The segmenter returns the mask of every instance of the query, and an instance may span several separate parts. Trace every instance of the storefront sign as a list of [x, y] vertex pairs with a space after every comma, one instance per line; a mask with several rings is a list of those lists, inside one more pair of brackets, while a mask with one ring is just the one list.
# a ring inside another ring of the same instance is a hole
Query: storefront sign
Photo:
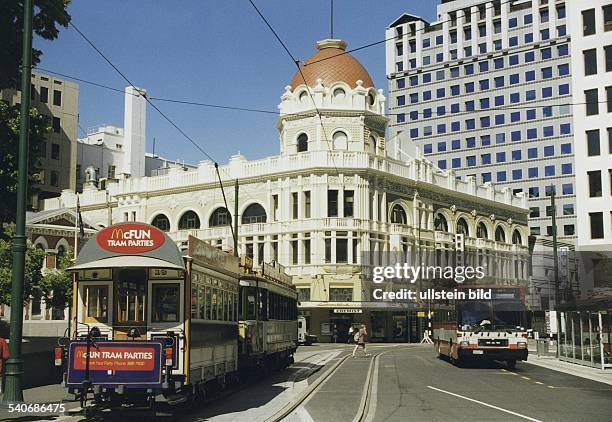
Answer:
[[163, 342], [154, 340], [146, 341], [97, 341], [91, 344], [87, 354], [87, 341], [81, 341], [71, 342], [69, 350], [69, 362], [67, 383], [80, 385], [85, 378], [87, 366], [89, 366], [89, 379], [95, 384], [109, 386], [119, 385], [144, 386], [159, 386], [162, 381], [161, 375]]
[[347, 308], [343, 309], [334, 309], [333, 312], [339, 314], [360, 314], [362, 313], [362, 309], [354, 309]]
[[124, 223], [111, 226], [104, 229], [99, 232], [96, 237], [96, 241], [99, 246], [108, 251], [119, 254], [139, 254], [157, 249], [165, 243], [165, 236], [163, 232], [157, 228], [146, 224], [136, 223]]

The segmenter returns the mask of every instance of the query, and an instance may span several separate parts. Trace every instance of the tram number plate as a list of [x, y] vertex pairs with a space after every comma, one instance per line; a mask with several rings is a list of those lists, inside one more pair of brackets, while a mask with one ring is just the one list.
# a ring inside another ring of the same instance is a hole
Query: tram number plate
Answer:
[[473, 350], [473, 354], [477, 355], [481, 355], [485, 353], [484, 352], [483, 350]]

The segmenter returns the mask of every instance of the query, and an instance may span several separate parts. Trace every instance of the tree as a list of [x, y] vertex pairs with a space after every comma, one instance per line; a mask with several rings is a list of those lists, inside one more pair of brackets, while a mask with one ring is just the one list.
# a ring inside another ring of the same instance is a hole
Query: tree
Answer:
[[[19, 0], [2, 0], [2, 7], [0, 7], [0, 40], [2, 40], [2, 48], [0, 48], [0, 90], [8, 88], [15, 88], [19, 86], [22, 51], [23, 2]], [[59, 33], [58, 25], [67, 27], [71, 18], [66, 10], [71, 0], [33, 0], [34, 9], [33, 22], [33, 30], [35, 34], [47, 40], [53, 40], [57, 38]], [[32, 48], [32, 63], [35, 67], [40, 61], [42, 51]]]
[[[4, 204], [0, 208], [0, 238], [5, 237], [4, 228], [6, 223], [14, 222], [16, 209], [15, 208], [17, 188], [19, 132], [21, 119], [18, 106], [11, 106], [0, 100], [0, 204]], [[41, 147], [46, 135], [51, 131], [49, 119], [40, 113], [34, 108], [30, 108], [30, 129], [28, 163], [28, 198], [36, 190], [35, 185], [39, 180]]]
[[65, 270], [73, 264], [73, 262], [70, 257], [74, 256], [70, 248], [64, 255], [58, 258], [57, 269], [48, 269], [42, 279], [41, 286], [41, 297], [43, 297], [48, 308], [51, 307], [58, 309], [63, 309], [67, 308], [72, 296], [72, 278], [70, 273]]
[[[26, 253], [23, 302], [25, 306], [35, 290], [40, 288], [42, 277], [41, 271], [45, 254], [43, 250], [35, 248], [29, 242]], [[0, 304], [10, 305], [11, 299], [11, 295], [12, 277], [11, 273], [12, 265], [12, 257], [11, 242], [0, 239]]]

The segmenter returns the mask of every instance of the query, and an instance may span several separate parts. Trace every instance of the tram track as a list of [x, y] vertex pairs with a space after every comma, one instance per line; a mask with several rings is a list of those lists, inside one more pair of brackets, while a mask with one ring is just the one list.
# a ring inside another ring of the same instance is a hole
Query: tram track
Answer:
[[[394, 347], [390, 350], [374, 353], [371, 358], [363, 388], [359, 407], [355, 416], [352, 422], [370, 422], [374, 420], [374, 415], [376, 407], [377, 383], [380, 356], [397, 349]], [[351, 354], [349, 353], [337, 361], [334, 365], [313, 382], [297, 399], [284, 407], [275, 414], [266, 420], [266, 422], [279, 422], [287, 420], [291, 415], [295, 415], [298, 410], [306, 405], [340, 369], [343, 364], [351, 359]]]

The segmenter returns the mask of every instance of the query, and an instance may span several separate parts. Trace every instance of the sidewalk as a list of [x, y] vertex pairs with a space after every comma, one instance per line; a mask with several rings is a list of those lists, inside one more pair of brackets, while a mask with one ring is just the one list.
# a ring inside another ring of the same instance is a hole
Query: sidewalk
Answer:
[[536, 351], [535, 344], [530, 341], [529, 348], [529, 353], [527, 363], [556, 371], [602, 383], [612, 385], [612, 369], [604, 370], [588, 366], [562, 361], [554, 356], [538, 356]]

